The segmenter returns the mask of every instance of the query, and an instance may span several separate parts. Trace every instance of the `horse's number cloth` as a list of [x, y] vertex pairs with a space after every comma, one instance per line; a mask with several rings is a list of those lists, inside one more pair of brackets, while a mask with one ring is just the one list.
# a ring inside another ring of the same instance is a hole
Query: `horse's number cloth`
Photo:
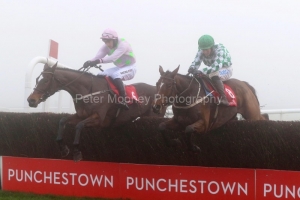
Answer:
[[[229, 103], [229, 106], [236, 107], [237, 105], [236, 97], [234, 92], [231, 88], [231, 87], [225, 84], [224, 85], [224, 89], [227, 99]], [[213, 93], [212, 91], [212, 95], [216, 98], [220, 97], [219, 96], [219, 92], [218, 94], [215, 90]], [[211, 91], [214, 90], [211, 84], [205, 84], [207, 85], [209, 90]]]
[[[130, 103], [133, 103], [133, 100], [136, 100], [134, 101], [139, 102], [138, 95], [136, 91], [136, 88], [132, 85], [125, 85], [125, 89], [127, 97], [129, 97], [131, 101]], [[114, 91], [115, 94], [119, 95], [119, 91], [118, 90], [109, 77], [106, 76], [106, 79], [109, 84], [110, 88]]]

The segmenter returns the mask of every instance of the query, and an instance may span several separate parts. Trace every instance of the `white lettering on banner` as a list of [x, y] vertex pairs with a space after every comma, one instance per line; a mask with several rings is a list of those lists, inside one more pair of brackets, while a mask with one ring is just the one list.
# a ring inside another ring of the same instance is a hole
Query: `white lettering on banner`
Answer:
[[[42, 175], [42, 172], [40, 171], [36, 171], [34, 174], [34, 181], [38, 183], [41, 183], [42, 181], [40, 178], [38, 181], [37, 177], [37, 173], [38, 174]], [[25, 180], [25, 182], [26, 182], [26, 181]]]
[[213, 194], [229, 194], [233, 195], [235, 194], [239, 196], [244, 195], [248, 196], [248, 183], [243, 184], [236, 182], [231, 183], [227, 182], [223, 182], [211, 181], [209, 182], [204, 180], [200, 180], [196, 181], [197, 180], [175, 179], [159, 179], [157, 180], [153, 178], [151, 179], [146, 178], [130, 177], [126, 177], [126, 190], [135, 189], [140, 191], [143, 190], [149, 191], [148, 190], [164, 192], [168, 192], [191, 193], [196, 193], [198, 192], [202, 194], [206, 193]]
[[[49, 173], [49, 176], [46, 175], [47, 172], [44, 172], [44, 183], [47, 183], [47, 179], [48, 179], [50, 184], [52, 183], [52, 177], [51, 179], [52, 175], [52, 172]], [[23, 174], [23, 170], [21, 170], [22, 173], [20, 174]], [[18, 175], [18, 171], [17, 169], [17, 173]], [[20, 180], [20, 182], [21, 182], [21, 181]]]
[[60, 184], [59, 179], [60, 179], [59, 175], [61, 174], [58, 172], [54, 172], [54, 184]]
[[107, 188], [108, 187], [112, 188], [114, 187], [113, 182], [114, 177], [112, 176], [108, 177], [104, 175], [82, 174], [73, 173], [69, 173], [63, 172], [65, 173], [57, 172], [48, 172], [34, 171], [30, 170], [30, 171], [14, 169], [8, 169], [8, 181], [26, 182], [30, 182], [42, 184], [47, 184], [45, 183], [60, 185], [60, 184], [65, 185], [79, 185], [84, 187], [88, 185], [92, 185], [93, 187], [97, 186], [99, 187], [103, 187]]
[[197, 191], [197, 189], [195, 185], [193, 185], [197, 182], [195, 180], [191, 180], [189, 184], [191, 185], [189, 186], [193, 188], [193, 190], [189, 189], [189, 192], [192, 193], [196, 193]]
[[290, 198], [297, 199], [295, 198], [300, 199], [300, 187], [296, 187], [295, 185], [291, 186], [283, 185], [279, 185], [275, 184], [273, 185], [265, 183], [264, 186], [264, 197], [274, 195], [274, 197], [279, 198], [283, 198], [288, 199]]
[[221, 184], [224, 192], [226, 193], [228, 189], [230, 190], [230, 194], [233, 194], [234, 188], [236, 183], [234, 182], [231, 188], [229, 183], [227, 183], [226, 187], [223, 182]]
[[[217, 182], [213, 181], [208, 184], [208, 189], [211, 194], [215, 194], [219, 193], [219, 186]], [[211, 186], [212, 184], [216, 185], [216, 190], [214, 191], [212, 191]]]
[[67, 173], [63, 173], [62, 176], [62, 177], [64, 180], [62, 183], [63, 185], [67, 185], [68, 184], [68, 180], [66, 176], [67, 176]]
[[166, 184], [166, 180], [164, 179], [159, 179], [157, 182], [157, 187], [159, 191], [163, 192], [167, 190], [165, 186], [165, 188], [160, 188], [160, 182], [165, 182]]

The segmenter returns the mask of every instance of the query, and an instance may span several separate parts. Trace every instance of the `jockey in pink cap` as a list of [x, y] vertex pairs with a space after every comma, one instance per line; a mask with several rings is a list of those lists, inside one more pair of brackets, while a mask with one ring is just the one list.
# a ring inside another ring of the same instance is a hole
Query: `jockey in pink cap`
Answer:
[[85, 68], [101, 63], [109, 63], [113, 62], [115, 66], [111, 68], [105, 70], [99, 73], [99, 75], [109, 76], [113, 79], [114, 83], [117, 88], [119, 92], [120, 96], [119, 104], [122, 109], [128, 110], [129, 108], [125, 100], [126, 95], [123, 83], [122, 81], [130, 80], [135, 77], [136, 71], [136, 60], [132, 50], [131, 46], [128, 42], [123, 39], [119, 39], [117, 34], [115, 30], [110, 29], [106, 29], [102, 34], [101, 39], [106, 44], [102, 46], [98, 52], [95, 57], [85, 62], [83, 66]]

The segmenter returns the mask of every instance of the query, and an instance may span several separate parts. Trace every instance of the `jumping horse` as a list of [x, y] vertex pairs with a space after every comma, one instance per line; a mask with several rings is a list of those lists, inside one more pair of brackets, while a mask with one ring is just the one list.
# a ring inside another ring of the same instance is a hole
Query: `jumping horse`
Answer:
[[165, 106], [172, 105], [173, 116], [170, 120], [163, 122], [159, 125], [159, 130], [162, 134], [167, 145], [170, 146], [177, 146], [182, 144], [179, 139], [171, 139], [166, 130], [173, 130], [184, 131], [184, 141], [190, 151], [199, 152], [200, 148], [193, 143], [193, 133], [204, 133], [217, 128], [223, 125], [227, 122], [236, 118], [236, 114], [239, 113], [247, 120], [265, 120], [265, 118], [261, 115], [259, 102], [254, 88], [246, 82], [235, 79], [230, 79], [223, 82], [231, 88], [233, 93], [229, 94], [236, 98], [235, 99], [236, 106], [226, 106], [218, 105], [218, 99], [210, 94], [215, 90], [210, 90], [206, 91], [207, 85], [209, 85], [211, 81], [208, 77], [200, 73], [198, 77], [178, 74], [179, 66], [173, 71], [164, 71], [160, 65], [159, 70], [161, 76], [157, 83], [157, 93], [152, 110], [158, 114]]
[[[142, 83], [131, 84], [133, 85], [138, 95], [138, 102], [134, 101], [129, 105], [129, 110], [127, 111], [118, 109], [116, 94], [112, 90], [108, 83], [107, 78], [103, 76], [96, 76], [84, 70], [83, 71], [66, 68], [59, 68], [56, 63], [51, 67], [45, 64], [43, 70], [36, 80], [36, 85], [33, 92], [29, 96], [27, 99], [30, 107], [37, 107], [39, 103], [44, 101], [58, 91], [63, 90], [67, 91], [73, 99], [76, 113], [60, 119], [57, 140], [61, 153], [62, 157], [65, 157], [69, 154], [70, 150], [63, 140], [63, 134], [66, 125], [75, 125], [76, 129], [75, 137], [73, 145], [73, 157], [74, 161], [79, 161], [83, 158], [79, 147], [80, 141], [80, 136], [81, 132], [84, 127], [97, 127], [101, 128], [121, 126], [138, 118], [138, 117], [149, 116], [153, 116], [164, 117], [165, 110], [159, 115], [153, 113], [152, 106], [157, 87]], [[38, 79], [42, 76], [41, 80]]]

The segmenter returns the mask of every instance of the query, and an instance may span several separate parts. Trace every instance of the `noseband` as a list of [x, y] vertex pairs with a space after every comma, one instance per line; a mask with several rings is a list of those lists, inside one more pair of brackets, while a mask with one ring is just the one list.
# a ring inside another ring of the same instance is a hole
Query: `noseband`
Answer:
[[55, 79], [59, 82], [61, 81], [55, 77], [53, 72], [41, 72], [41, 73], [36, 79], [36, 84], [34, 90], [39, 92], [43, 94], [42, 95], [40, 99], [43, 103], [49, 96], [50, 98], [51, 94], [48, 90], [48, 88], [44, 90], [37, 89], [38, 82], [41, 75], [46, 74], [51, 74], [52, 76], [52, 78], [50, 80], [49, 86], [51, 86], [53, 80]]

